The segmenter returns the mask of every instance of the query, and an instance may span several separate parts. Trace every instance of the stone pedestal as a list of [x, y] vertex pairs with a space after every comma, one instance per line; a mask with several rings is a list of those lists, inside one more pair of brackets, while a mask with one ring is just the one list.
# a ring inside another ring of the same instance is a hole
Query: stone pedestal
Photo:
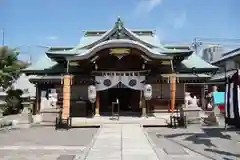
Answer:
[[220, 124], [218, 119], [214, 112], [213, 112], [211, 113], [210, 113], [208, 117], [204, 119], [204, 123], [207, 125], [214, 125], [218, 126]]
[[41, 114], [37, 114], [32, 116], [33, 118], [33, 123], [38, 124], [42, 122], [42, 115]]
[[33, 122], [32, 113], [31, 103], [29, 102], [24, 102], [22, 103], [23, 107], [23, 110], [21, 114], [22, 116], [21, 117], [21, 121], [25, 122], [26, 123], [32, 123]]
[[186, 117], [187, 123], [201, 123], [201, 116], [200, 114], [202, 110], [201, 108], [195, 105], [188, 105], [188, 107], [183, 109], [184, 113], [184, 114]]

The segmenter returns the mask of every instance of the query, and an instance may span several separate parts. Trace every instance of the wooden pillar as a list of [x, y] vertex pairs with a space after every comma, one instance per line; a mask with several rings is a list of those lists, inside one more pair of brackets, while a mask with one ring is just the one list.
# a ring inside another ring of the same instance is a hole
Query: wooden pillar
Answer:
[[40, 108], [41, 104], [40, 106], [41, 100], [41, 89], [39, 84], [37, 84], [35, 85], [36, 89], [35, 104], [33, 111], [33, 115], [40, 114]]
[[201, 90], [201, 108], [203, 109], [207, 108], [204, 106], [206, 106], [205, 99], [205, 85], [202, 85]]
[[147, 113], [146, 104], [147, 103], [145, 99], [143, 97], [142, 99], [142, 117], [146, 117]]
[[100, 115], [99, 111], [100, 107], [100, 102], [99, 93], [97, 93], [96, 98], [96, 102], [95, 113], [95, 117], [99, 117]]
[[141, 95], [140, 99], [141, 103], [140, 102], [142, 110], [142, 115], [140, 116], [145, 117], [146, 117], [147, 112], [146, 111], [146, 101], [143, 95], [143, 91], [142, 90], [140, 95]]
[[71, 90], [71, 77], [72, 79], [71, 75], [64, 75], [63, 84], [63, 105], [62, 118], [65, 119], [69, 118], [70, 106], [70, 100], [71, 94], [70, 96], [71, 92], [70, 94]]
[[176, 96], [175, 98], [176, 92], [176, 75], [174, 74], [173, 73], [170, 77], [170, 111], [173, 112], [174, 112], [175, 106], [175, 102]]

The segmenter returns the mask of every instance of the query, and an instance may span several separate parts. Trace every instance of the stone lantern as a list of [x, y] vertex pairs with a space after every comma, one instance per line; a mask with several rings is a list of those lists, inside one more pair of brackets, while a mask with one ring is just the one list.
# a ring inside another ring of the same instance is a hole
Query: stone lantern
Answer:
[[0, 87], [0, 118], [3, 117], [4, 108], [5, 108], [7, 104], [5, 100], [7, 95], [3, 88], [4, 87]]
[[0, 101], [0, 118], [4, 117], [3, 116], [4, 108], [5, 107], [7, 103], [5, 101], [1, 100]]
[[26, 123], [31, 123], [33, 122], [32, 113], [33, 110], [32, 101], [30, 97], [30, 94], [29, 93], [25, 93], [21, 96], [22, 100], [22, 103], [21, 103], [23, 106], [23, 110], [21, 114], [22, 114], [22, 117], [24, 117], [24, 121], [26, 121]]

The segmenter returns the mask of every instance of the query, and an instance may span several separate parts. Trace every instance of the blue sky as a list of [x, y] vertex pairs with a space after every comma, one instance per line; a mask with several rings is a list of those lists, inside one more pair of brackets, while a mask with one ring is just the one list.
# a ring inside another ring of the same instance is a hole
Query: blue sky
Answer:
[[5, 32], [5, 44], [16, 47], [17, 46], [25, 47], [25, 52], [34, 55], [35, 58], [39, 56], [39, 48], [36, 52], [30, 48], [39, 45], [62, 46], [73, 46], [78, 43], [82, 35], [82, 30], [102, 30], [111, 28], [119, 15], [123, 21], [126, 27], [136, 29], [154, 29], [162, 42], [191, 42], [194, 37], [227, 38], [240, 38], [240, 0], [0, 0], [0, 28], [4, 28]]

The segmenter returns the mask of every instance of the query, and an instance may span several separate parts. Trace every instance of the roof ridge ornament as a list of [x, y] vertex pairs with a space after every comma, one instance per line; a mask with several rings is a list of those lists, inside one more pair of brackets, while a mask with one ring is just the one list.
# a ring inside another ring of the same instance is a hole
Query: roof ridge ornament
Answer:
[[117, 19], [117, 22], [116, 20], [115, 26], [117, 30], [117, 39], [119, 39], [122, 34], [123, 30], [123, 23], [120, 17], [120, 15]]

